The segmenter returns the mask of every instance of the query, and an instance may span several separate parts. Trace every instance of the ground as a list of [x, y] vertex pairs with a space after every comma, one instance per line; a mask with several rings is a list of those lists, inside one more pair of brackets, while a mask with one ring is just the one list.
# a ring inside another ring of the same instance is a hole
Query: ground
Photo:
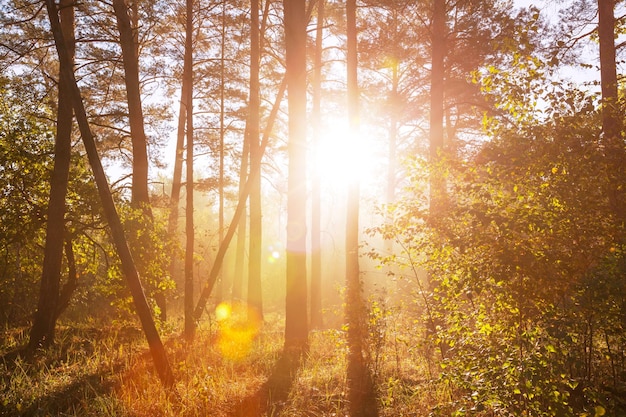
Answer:
[[[5, 330], [2, 336], [0, 368], [0, 415], [53, 416], [211, 416], [215, 417], [298, 416], [343, 416], [347, 415], [346, 358], [345, 335], [343, 329], [328, 329], [310, 332], [310, 350], [301, 359], [283, 355], [282, 317], [270, 314], [263, 325], [252, 326], [232, 316], [219, 322], [214, 318], [200, 325], [194, 343], [186, 343], [177, 330], [176, 323], [170, 323], [161, 329], [171, 365], [177, 378], [174, 392], [166, 392], [158, 381], [142, 334], [132, 322], [117, 322], [107, 325], [92, 323], [79, 325], [65, 324], [60, 326], [55, 347], [27, 358], [18, 350], [26, 342], [27, 328]], [[425, 416], [445, 393], [429, 376], [429, 362], [422, 349], [414, 342], [394, 334], [394, 329], [386, 325], [380, 335], [384, 340], [371, 346], [373, 354], [370, 360], [375, 377], [377, 402], [381, 416]]]

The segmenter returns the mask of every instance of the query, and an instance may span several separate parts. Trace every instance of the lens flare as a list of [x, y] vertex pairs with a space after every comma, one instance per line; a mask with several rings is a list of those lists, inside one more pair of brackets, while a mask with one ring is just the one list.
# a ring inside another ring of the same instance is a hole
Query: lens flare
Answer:
[[219, 323], [220, 322], [227, 319], [231, 316], [232, 312], [232, 308], [230, 304], [231, 303], [223, 302], [216, 307], [215, 313], [216, 319]]
[[253, 346], [253, 342], [260, 329], [261, 322], [253, 310], [243, 303], [232, 303], [224, 302], [217, 306], [215, 313], [219, 328], [219, 333], [217, 341], [218, 348], [223, 356], [228, 359], [235, 361], [243, 360], [250, 352]]

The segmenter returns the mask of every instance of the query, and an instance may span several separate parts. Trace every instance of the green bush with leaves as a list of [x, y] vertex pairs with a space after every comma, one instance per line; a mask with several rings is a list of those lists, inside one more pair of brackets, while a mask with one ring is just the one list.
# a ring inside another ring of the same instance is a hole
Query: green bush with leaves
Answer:
[[[496, 130], [493, 138], [467, 159], [451, 161], [433, 171], [421, 163], [414, 164], [414, 181], [405, 198], [388, 211], [389, 222], [371, 231], [395, 240], [402, 252], [385, 257], [372, 252], [382, 263], [396, 267], [397, 273], [415, 284], [415, 302], [421, 307], [427, 332], [440, 354], [441, 378], [452, 386], [451, 403], [439, 406], [439, 415], [481, 415], [482, 411], [505, 415], [551, 416], [619, 414], [625, 412], [626, 375], [622, 360], [626, 306], [625, 269], [622, 244], [623, 227], [614, 219], [607, 194], [608, 185], [603, 150], [598, 144], [598, 115], [579, 92], [572, 92], [568, 100], [572, 108], [543, 123], [522, 124]], [[430, 172], [445, 176], [449, 191], [447, 208], [441, 213], [428, 213], [424, 183]]]
[[[153, 308], [156, 316], [160, 313], [156, 300], [159, 295], [171, 295], [176, 286], [168, 271], [168, 267], [172, 257], [174, 243], [167, 233], [167, 219], [165, 215], [148, 218], [142, 209], [131, 207], [129, 202], [118, 202], [118, 209], [125, 227], [128, 244], [141, 277], [145, 293]], [[126, 283], [121, 273], [121, 265], [115, 249], [109, 239], [106, 248], [106, 255], [110, 262], [105, 271], [101, 271], [98, 292], [104, 295], [110, 303], [118, 308], [118, 315], [127, 316], [134, 311], [133, 301]]]

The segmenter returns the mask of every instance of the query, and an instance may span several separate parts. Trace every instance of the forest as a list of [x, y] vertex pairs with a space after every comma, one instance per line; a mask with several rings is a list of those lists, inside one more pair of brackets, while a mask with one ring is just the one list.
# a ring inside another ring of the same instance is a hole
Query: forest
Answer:
[[619, 0], [88, 0], [0, 0], [0, 416], [352, 416], [572, 416], [626, 416], [626, 99], [622, 87], [626, 38], [626, 2]]

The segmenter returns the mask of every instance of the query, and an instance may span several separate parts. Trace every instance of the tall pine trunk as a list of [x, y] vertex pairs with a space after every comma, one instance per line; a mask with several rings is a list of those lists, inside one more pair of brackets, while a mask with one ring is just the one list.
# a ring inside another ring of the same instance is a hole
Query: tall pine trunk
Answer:
[[431, 75], [430, 98], [430, 117], [429, 148], [431, 168], [430, 187], [430, 216], [438, 216], [445, 205], [446, 188], [445, 181], [440, 173], [440, 169], [444, 148], [444, 132], [443, 128], [444, 108], [444, 79], [445, 65], [446, 7], [446, 0], [433, 0], [433, 12], [431, 25], [432, 29], [431, 38]]
[[[321, 244], [321, 182], [320, 173], [314, 168], [312, 182], [311, 235], [311, 293], [310, 320], [311, 328], [319, 328], [323, 327], [322, 302], [322, 267]], [[323, 36], [324, 12], [325, 0], [317, 0], [317, 16], [313, 87], [313, 103], [312, 114], [313, 134], [312, 149], [318, 149], [321, 136], [321, 111]]]
[[193, 61], [192, 50], [193, 44], [192, 40], [193, 32], [193, 0], [186, 0], [186, 32], [184, 58], [184, 66], [183, 75], [184, 81], [189, 87], [185, 98], [186, 116], [186, 206], [186, 229], [185, 264], [184, 305], [184, 328], [185, 338], [190, 341], [193, 340], [195, 329], [195, 324], [193, 316], [194, 302], [193, 269], [194, 235], [194, 220], [193, 216], [194, 206], [193, 191], [194, 193], [193, 180], [193, 149], [194, 145], [193, 136]]
[[286, 49], [286, 74], [288, 93], [288, 187], [287, 220], [286, 271], [287, 280], [285, 324], [285, 350], [302, 351], [308, 347], [307, 293], [306, 260], [306, 119], [306, 29], [305, 0], [283, 0]]
[[[54, 166], [50, 182], [50, 196], [47, 216], [45, 249], [38, 305], [30, 335], [29, 344], [29, 351], [41, 346], [48, 346], [54, 342], [55, 328], [59, 303], [60, 280], [62, 264], [65, 223], [65, 201], [67, 192], [71, 155], [71, 137], [73, 121], [73, 110], [71, 102], [70, 87], [64, 77], [59, 77], [55, 148], [54, 153]], [[69, 55], [68, 60], [71, 68], [60, 67], [60, 71], [73, 71], [75, 48], [74, 21], [74, 8], [72, 0], [60, 0], [60, 20]]]
[[[377, 409], [372, 380], [364, 352], [366, 347], [364, 341], [367, 332], [365, 322], [365, 309], [362, 297], [362, 285], [360, 277], [359, 254], [359, 212], [360, 186], [359, 179], [355, 178], [348, 184], [347, 201], [345, 248], [346, 256], [346, 302], [345, 311], [348, 328], [347, 334], [348, 352], [347, 381], [348, 389], [349, 413], [350, 417], [377, 416]], [[357, 36], [356, 15], [357, 9], [356, 0], [346, 0], [347, 41], [347, 93], [349, 126], [351, 131], [350, 146], [355, 147], [360, 145], [357, 141], [360, 125], [358, 74]]]
[[602, 141], [604, 145], [609, 181], [609, 200], [612, 209], [621, 227], [626, 226], [626, 193], [623, 186], [625, 178], [626, 165], [626, 153], [624, 149], [624, 142], [621, 136], [622, 126], [618, 104], [618, 86], [616, 62], [614, 0], [598, 0], [598, 28], [601, 80], [602, 106]]
[[113, 0], [112, 2], [116, 17], [120, 38], [120, 44], [122, 51], [122, 57], [124, 69], [124, 76], [127, 98], [133, 155], [132, 168], [132, 178], [131, 201], [134, 207], [139, 207], [151, 217], [151, 210], [149, 204], [147, 139], [145, 132], [141, 96], [139, 74], [138, 47], [136, 43], [136, 35], [131, 24], [130, 11], [124, 0]]
[[[186, 103], [187, 91], [189, 87], [186, 83], [186, 78], [183, 77], [181, 89], [181, 97], [180, 101], [177, 131], [177, 137], [172, 182], [172, 186], [169, 203], [170, 209], [168, 220], [168, 236], [173, 240], [177, 238], [180, 202], [180, 197], [182, 185], [182, 171], [184, 155], [186, 120]], [[170, 275], [175, 281], [178, 274], [177, 256], [174, 256], [170, 259], [169, 270]], [[166, 307], [166, 301], [164, 298], [159, 305], [161, 309], [161, 318], [164, 322], [167, 318]]]
[[[262, 237], [261, 179], [261, 174], [250, 178], [251, 182], [250, 197], [250, 226], [248, 284], [248, 305], [254, 315], [260, 319], [263, 319], [261, 271]], [[250, 39], [251, 43], [250, 64], [250, 77], [249, 124], [248, 128], [250, 153], [250, 170], [256, 172], [260, 172], [261, 168], [260, 129], [260, 102], [259, 79], [260, 51], [259, 4], [259, 0], [251, 0], [251, 26]]]
[[[220, 137], [219, 142], [220, 144], [219, 151], [219, 224], [218, 229], [219, 244], [220, 246], [224, 238], [224, 223], [225, 219], [224, 215], [225, 193], [225, 137], [226, 128], [225, 123], [225, 64], [226, 20], [226, 12], [225, 3], [222, 1], [221, 20], [220, 59]], [[226, 286], [224, 280], [224, 275], [221, 271], [218, 278], [219, 282], [219, 290], [216, 298], [219, 303], [225, 297], [223, 293]]]
[[241, 209], [242, 213], [238, 220], [237, 227], [237, 236], [235, 260], [235, 266], [233, 276], [233, 281], [232, 296], [233, 300], [240, 301], [243, 297], [243, 293], [245, 249], [247, 229], [247, 220], [246, 216], [247, 204], [247, 193], [243, 194], [248, 175], [249, 159], [249, 136], [246, 129], [244, 136], [244, 142], [242, 148], [241, 162], [239, 180], [239, 205], [243, 205]]

